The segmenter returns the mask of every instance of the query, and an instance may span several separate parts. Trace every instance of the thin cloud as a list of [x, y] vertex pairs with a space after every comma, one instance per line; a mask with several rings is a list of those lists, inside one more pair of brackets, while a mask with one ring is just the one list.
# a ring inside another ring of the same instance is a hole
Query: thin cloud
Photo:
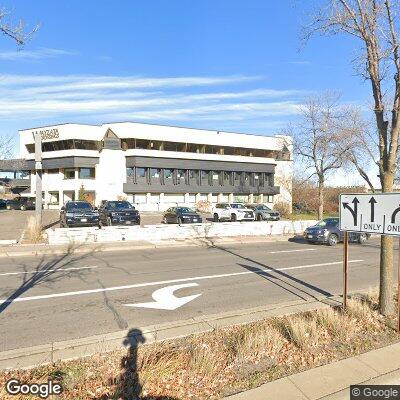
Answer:
[[76, 52], [59, 49], [49, 48], [39, 48], [34, 50], [28, 50], [20, 49], [12, 51], [0, 51], [0, 59], [8, 61], [39, 60], [58, 57], [63, 56], [70, 56], [77, 55]]

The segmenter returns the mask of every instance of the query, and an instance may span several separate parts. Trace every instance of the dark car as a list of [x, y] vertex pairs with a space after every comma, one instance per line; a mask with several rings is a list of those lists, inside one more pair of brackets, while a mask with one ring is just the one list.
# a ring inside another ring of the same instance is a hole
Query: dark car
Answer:
[[99, 209], [100, 219], [100, 224], [109, 226], [114, 225], [140, 225], [140, 217], [139, 213], [132, 204], [127, 201], [106, 201], [101, 204]]
[[27, 210], [31, 210], [35, 209], [35, 198], [31, 197], [20, 197], [10, 200], [6, 200], [6, 209], [9, 210], [19, 210], [23, 211]]
[[2, 209], [6, 208], [7, 202], [6, 200], [0, 199], [0, 209]]
[[71, 227], [94, 226], [99, 226], [99, 213], [89, 202], [83, 201], [69, 201], [61, 208], [60, 217], [60, 227]]
[[176, 223], [180, 224], [189, 223], [202, 223], [202, 218], [194, 209], [187, 207], [172, 207], [165, 211], [163, 218], [163, 222], [167, 224], [168, 223]]
[[246, 207], [252, 209], [254, 212], [255, 216], [255, 220], [260, 221], [279, 221], [280, 219], [280, 213], [276, 211], [273, 210], [264, 204], [245, 204]]
[[[315, 243], [323, 243], [332, 246], [336, 245], [338, 243], [343, 241], [344, 233], [339, 230], [339, 218], [327, 218], [320, 221], [315, 225], [307, 228], [304, 233], [304, 237], [308, 242]], [[365, 243], [369, 238], [371, 234], [361, 233], [349, 233], [349, 241], [357, 242], [361, 244]]]

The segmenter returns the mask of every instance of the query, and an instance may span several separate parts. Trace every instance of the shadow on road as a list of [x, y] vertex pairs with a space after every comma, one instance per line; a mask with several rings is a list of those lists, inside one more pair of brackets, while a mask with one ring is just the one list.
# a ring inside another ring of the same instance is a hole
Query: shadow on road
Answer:
[[6, 310], [13, 302], [18, 300], [21, 296], [32, 288], [43, 285], [44, 286], [48, 285], [50, 286], [56, 282], [65, 278], [77, 277], [83, 279], [90, 269], [85, 269], [74, 265], [92, 256], [96, 251], [95, 249], [84, 253], [76, 254], [79, 246], [70, 245], [63, 254], [53, 256], [50, 260], [43, 255], [35, 267], [31, 263], [27, 264], [23, 263], [18, 264], [22, 269], [21, 273], [22, 277], [22, 281], [17, 288], [8, 293], [0, 295], [4, 300], [0, 304], [0, 313]]
[[303, 300], [306, 300], [310, 297], [316, 300], [320, 299], [314, 294], [315, 292], [325, 297], [333, 297], [333, 294], [321, 288], [293, 276], [281, 270], [277, 269], [253, 259], [242, 255], [232, 250], [215, 243], [213, 239], [209, 237], [205, 237], [204, 242], [209, 248], [213, 248], [228, 253], [245, 261], [257, 265], [255, 266], [239, 263], [238, 265], [262, 277], [271, 283], [290, 293]]
[[116, 385], [116, 387], [111, 395], [103, 395], [95, 400], [107, 400], [111, 399], [128, 400], [179, 400], [175, 398], [167, 396], [141, 396], [142, 390], [142, 386], [140, 382], [139, 369], [140, 369], [138, 351], [140, 345], [144, 344], [146, 340], [141, 330], [137, 329], [130, 329], [123, 343], [126, 348], [127, 346], [127, 355], [121, 359], [121, 367], [122, 371], [120, 376], [110, 382], [110, 385]]

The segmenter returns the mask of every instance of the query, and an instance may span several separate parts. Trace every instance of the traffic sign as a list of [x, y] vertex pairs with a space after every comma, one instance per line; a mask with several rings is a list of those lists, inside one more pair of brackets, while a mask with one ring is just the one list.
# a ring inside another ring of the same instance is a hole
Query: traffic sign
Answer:
[[344, 231], [348, 231], [372, 233], [388, 235], [400, 236], [400, 193], [382, 193], [378, 194], [344, 194], [340, 195], [340, 230]]

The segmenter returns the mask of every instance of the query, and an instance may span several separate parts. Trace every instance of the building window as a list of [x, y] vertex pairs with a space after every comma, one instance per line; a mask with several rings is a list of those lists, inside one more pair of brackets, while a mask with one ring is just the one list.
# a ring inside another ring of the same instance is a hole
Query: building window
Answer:
[[137, 167], [136, 170], [137, 178], [142, 178], [142, 179], [146, 178], [146, 168], [141, 167]]
[[205, 186], [210, 184], [209, 179], [210, 175], [210, 171], [206, 170], [202, 170], [201, 173], [200, 178], [201, 176], [201, 185]]
[[128, 177], [134, 177], [134, 168], [130, 167], [126, 169], [127, 178]]
[[244, 175], [244, 184], [247, 186], [249, 186], [251, 181], [251, 173], [247, 172], [245, 172]]
[[186, 170], [182, 169], [178, 169], [177, 172], [177, 184], [185, 184], [186, 182]]
[[212, 171], [212, 176], [211, 174], [212, 181], [212, 185], [216, 186], [217, 185], [221, 182], [219, 182], [220, 178], [220, 172], [218, 171]]
[[150, 146], [150, 142], [149, 140], [141, 139], [135, 139], [135, 148], [140, 149], [148, 149]]
[[59, 169], [48, 169], [47, 172], [47, 174], [57, 174], [59, 173]]
[[173, 181], [174, 170], [172, 169], [164, 169], [164, 183], [172, 183]]
[[89, 168], [85, 167], [83, 168], [79, 168], [79, 179], [94, 179], [95, 177], [95, 168]]
[[73, 168], [66, 168], [68, 169], [64, 169], [64, 179], [75, 179], [75, 169]]
[[242, 184], [242, 172], [235, 172], [234, 175], [234, 183], [235, 185], [239, 185]]
[[161, 171], [161, 169], [157, 168], [150, 168], [150, 176], [151, 182], [156, 183], [160, 183]]
[[59, 193], [58, 191], [56, 192], [49, 192], [49, 204], [52, 205], [59, 205]]
[[196, 170], [189, 170], [189, 180], [191, 184], [195, 183], [197, 186], [198, 182], [198, 171]]

